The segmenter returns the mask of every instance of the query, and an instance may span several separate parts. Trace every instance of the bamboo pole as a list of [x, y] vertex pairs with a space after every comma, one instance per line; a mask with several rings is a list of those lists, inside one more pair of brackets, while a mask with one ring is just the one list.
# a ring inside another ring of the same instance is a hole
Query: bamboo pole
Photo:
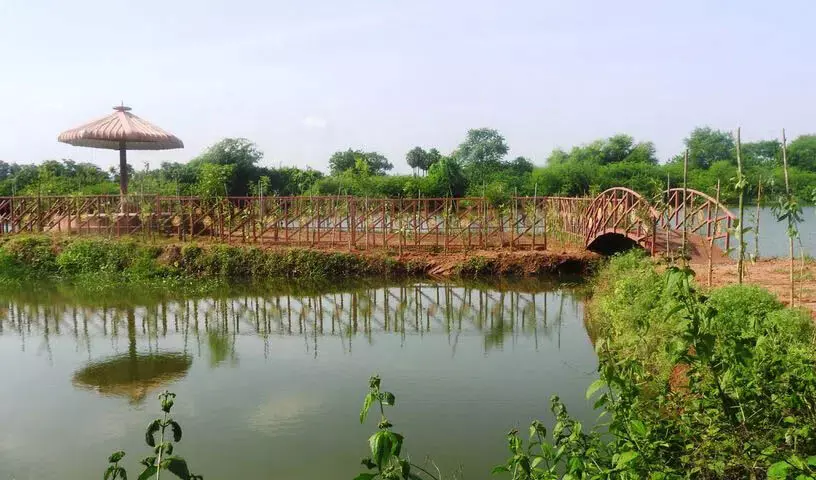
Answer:
[[[666, 223], [665, 227], [666, 231], [665, 233], [666, 251], [666, 258], [670, 257], [670, 240], [669, 233], [670, 229], [669, 227], [670, 217], [666, 217]], [[667, 174], [667, 188], [666, 192], [667, 197], [666, 198], [666, 204], [667, 214], [669, 213], [668, 209], [670, 205], [669, 204], [670, 197], [668, 192], [671, 190], [670, 175], [671, 174]]]
[[756, 214], [754, 230], [754, 261], [759, 260], [759, 246], [760, 224], [761, 205], [762, 193], [762, 182], [761, 175], [758, 179], [757, 188], [757, 197]]
[[717, 235], [718, 220], [720, 199], [720, 181], [718, 178], [716, 193], [716, 200], [714, 212], [714, 225], [713, 232], [709, 240], [708, 276], [708, 286], [711, 287], [713, 282], [713, 248], [715, 239]]
[[533, 204], [532, 219], [532, 237], [531, 250], [535, 250], [536, 242], [536, 235], [537, 213], [537, 183], [535, 183], [534, 188]]
[[[794, 244], [793, 237], [789, 234], [789, 303], [792, 308], [794, 305]], [[786, 136], [785, 128], [782, 129], [782, 142], [783, 166], [786, 194], [789, 198], [790, 194], [790, 188], [788, 170]]]
[[743, 236], [744, 226], [744, 192], [742, 166], [741, 153], [741, 130], [738, 126], [737, 131], [736, 153], [737, 151], [737, 165], [738, 169], [737, 174], [738, 192], [739, 196], [738, 205], [738, 231], [737, 231], [739, 243], [738, 248], [738, 283], [742, 285], [744, 274], [744, 253], [745, 245]]
[[688, 213], [687, 181], [688, 171], [688, 162], [689, 152], [686, 148], [684, 156], [683, 181], [683, 222], [681, 252], [684, 263], [687, 256], [687, 235]]

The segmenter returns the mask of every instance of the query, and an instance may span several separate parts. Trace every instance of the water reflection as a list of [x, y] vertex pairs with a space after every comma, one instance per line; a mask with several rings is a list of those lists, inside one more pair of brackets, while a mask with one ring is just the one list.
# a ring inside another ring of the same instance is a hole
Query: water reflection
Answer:
[[[404, 342], [414, 335], [442, 334], [448, 336], [452, 354], [456, 353], [457, 341], [460, 335], [481, 335], [484, 340], [484, 353], [500, 348], [522, 336], [531, 336], [538, 346], [539, 338], [556, 336], [559, 345], [565, 302], [569, 303], [569, 310], [575, 311], [578, 301], [559, 292], [536, 290], [525, 291], [481, 288], [452, 284], [429, 284], [422, 283], [384, 288], [368, 288], [350, 292], [315, 294], [248, 295], [199, 299], [166, 300], [141, 306], [110, 304], [81, 306], [64, 299], [50, 297], [46, 304], [12, 298], [0, 299], [0, 333], [10, 332], [20, 336], [23, 350], [33, 342], [50, 353], [50, 338], [55, 335], [72, 335], [76, 340], [78, 348], [86, 348], [89, 359], [93, 356], [91, 348], [93, 338], [101, 337], [116, 340], [126, 331], [128, 355], [110, 359], [109, 364], [129, 368], [133, 382], [145, 382], [144, 373], [159, 366], [167, 367], [188, 355], [191, 348], [207, 351], [210, 367], [238, 364], [239, 356], [236, 350], [236, 337], [248, 335], [260, 338], [264, 343], [264, 355], [268, 356], [271, 340], [276, 336], [304, 336], [304, 350], [316, 357], [320, 354], [320, 338], [333, 336], [343, 339], [344, 352], [351, 354], [358, 336], [371, 343], [379, 333], [398, 335]], [[161, 340], [169, 335], [182, 335], [184, 348], [172, 361], [157, 355], [162, 351]], [[101, 379], [100, 365], [96, 362], [88, 367]], [[137, 338], [144, 343], [142, 349], [148, 351], [137, 355]]]
[[72, 384], [80, 388], [86, 388], [95, 390], [103, 395], [125, 397], [133, 403], [141, 403], [150, 392], [154, 392], [179, 379], [184, 377], [192, 364], [190, 356], [179, 353], [171, 352], [167, 353], [132, 354], [112, 356], [99, 361], [92, 362], [75, 373]]
[[[60, 478], [68, 480], [93, 478], [112, 450], [143, 451], [143, 426], [155, 413], [155, 392], [167, 388], [180, 394], [178, 413], [187, 432], [184, 447], [189, 459], [210, 478], [355, 478], [372, 426], [359, 424], [360, 401], [370, 374], [380, 373], [400, 399], [394, 418], [411, 441], [411, 455], [420, 458], [430, 455], [449, 472], [463, 465], [478, 478], [506, 455], [501, 432], [528, 424], [533, 417], [548, 421], [548, 397], [557, 393], [583, 421], [595, 420], [584, 394], [597, 366], [594, 350], [584, 328], [581, 298], [563, 284], [541, 283], [475, 285], [420, 283], [371, 286], [337, 285], [346, 291], [304, 290], [302, 286], [286, 285], [287, 291], [246, 287], [206, 298], [157, 297], [133, 290], [120, 291], [113, 297], [99, 297], [96, 293], [39, 287], [0, 296], [0, 363], [6, 366], [0, 398], [0, 478]], [[223, 463], [225, 454], [235, 461]]]

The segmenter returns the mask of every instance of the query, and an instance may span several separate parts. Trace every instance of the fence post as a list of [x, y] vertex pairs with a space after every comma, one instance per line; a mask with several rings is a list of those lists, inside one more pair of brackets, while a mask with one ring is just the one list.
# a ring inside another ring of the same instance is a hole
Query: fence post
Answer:
[[544, 250], [548, 250], [548, 213], [549, 207], [548, 209], [549, 204], [545, 199], [544, 203], [543, 220], [543, 246]]
[[351, 196], [347, 196], [348, 210], [348, 217], [349, 215], [348, 226], [350, 235], [349, 238], [349, 251], [353, 251], [356, 246], [356, 203]]

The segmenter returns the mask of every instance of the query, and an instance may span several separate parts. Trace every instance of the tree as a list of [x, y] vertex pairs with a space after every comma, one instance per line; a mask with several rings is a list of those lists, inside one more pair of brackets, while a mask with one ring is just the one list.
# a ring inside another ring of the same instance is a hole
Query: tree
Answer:
[[[712, 129], [709, 127], [696, 127], [684, 141], [685, 144], [689, 151], [689, 166], [693, 168], [707, 168], [717, 161], [726, 160], [736, 164], [735, 149], [735, 142], [731, 135], [727, 132]], [[682, 155], [679, 155], [673, 160], [678, 161], [682, 161]]]
[[600, 163], [605, 164], [616, 163], [624, 161], [630, 154], [633, 150], [635, 146], [634, 137], [623, 134], [619, 134], [613, 136], [606, 140], [601, 142], [600, 147]]
[[13, 174], [13, 165], [3, 161], [0, 161], [0, 181], [5, 180]]
[[757, 166], [773, 167], [781, 164], [781, 143], [777, 140], [762, 140], [760, 141], [746, 143], [742, 145], [742, 154], [745, 165], [750, 167]]
[[587, 144], [573, 147], [568, 153], [561, 149], [555, 148], [548, 159], [548, 165], [556, 165], [570, 162], [575, 163], [594, 163], [600, 165], [607, 165], [624, 162], [651, 164], [657, 164], [656, 150], [652, 142], [644, 142], [636, 143], [633, 137], [625, 134], [618, 134], [606, 139], [599, 139]]
[[423, 170], [428, 171], [433, 165], [441, 160], [442, 156], [439, 151], [435, 148], [431, 148], [428, 152], [426, 157], [426, 161]]
[[375, 152], [369, 152], [364, 155], [364, 160], [367, 164], [369, 170], [372, 175], [383, 175], [392, 169], [393, 165], [388, 161], [386, 157], [379, 153]]
[[511, 173], [515, 175], [525, 175], [531, 173], [533, 170], [534, 166], [532, 162], [523, 156], [520, 156], [509, 162], [507, 166]]
[[353, 168], [355, 165], [357, 156], [362, 157], [364, 153], [358, 150], [349, 149], [345, 151], [338, 151], [333, 154], [332, 155], [329, 160], [330, 171], [332, 175], [337, 175]]
[[555, 165], [564, 164], [570, 161], [570, 156], [567, 152], [560, 148], [555, 148], [547, 159], [547, 165]]
[[196, 193], [202, 197], [209, 198], [222, 197], [228, 195], [227, 186], [231, 178], [234, 178], [234, 170], [238, 167], [234, 164], [229, 164], [221, 165], [213, 163], [206, 163], [201, 165], [199, 177], [196, 187]]
[[816, 135], [803, 135], [798, 137], [789, 144], [787, 148], [787, 152], [789, 165], [811, 171], [816, 171]]
[[252, 141], [244, 138], [225, 138], [210, 147], [203, 153], [190, 162], [191, 166], [198, 169], [205, 164], [224, 165], [234, 165], [230, 178], [227, 182], [228, 194], [241, 196], [249, 193], [249, 184], [257, 181], [261, 174], [256, 164], [263, 158], [263, 154]]
[[447, 157], [443, 157], [430, 168], [428, 172], [428, 189], [433, 195], [442, 196], [460, 197], [464, 195], [467, 187], [467, 181], [459, 163], [452, 159]]
[[364, 152], [360, 150], [356, 150], [348, 149], [349, 150], [336, 152], [330, 157], [329, 164], [332, 175], [337, 175], [355, 168], [359, 159], [367, 164], [368, 172], [372, 175], [382, 175], [393, 168], [393, 165], [388, 161], [386, 157], [377, 152]]
[[426, 166], [428, 154], [425, 150], [418, 146], [410, 150], [406, 155], [406, 160], [408, 164], [413, 170], [415, 176], [418, 170], [426, 170]]
[[645, 142], [641, 142], [637, 144], [632, 148], [624, 159], [624, 162], [633, 163], [639, 163], [651, 165], [656, 165], [658, 161], [656, 154], [656, 149], [653, 143], [649, 141]]
[[465, 140], [460, 145], [457, 152], [457, 158], [468, 171], [472, 174], [483, 174], [494, 170], [501, 165], [501, 161], [508, 151], [508, 147], [503, 136], [496, 130], [487, 128], [469, 129]]

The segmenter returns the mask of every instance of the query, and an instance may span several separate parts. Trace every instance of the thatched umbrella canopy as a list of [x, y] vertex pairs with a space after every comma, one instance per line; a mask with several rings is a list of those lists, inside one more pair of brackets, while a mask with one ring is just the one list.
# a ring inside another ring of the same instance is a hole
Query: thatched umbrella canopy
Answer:
[[183, 148], [183, 142], [177, 137], [131, 113], [131, 107], [117, 106], [114, 113], [102, 118], [64, 132], [58, 136], [58, 141], [76, 146], [120, 150], [120, 192], [122, 196], [127, 195], [127, 150], [161, 150]]

